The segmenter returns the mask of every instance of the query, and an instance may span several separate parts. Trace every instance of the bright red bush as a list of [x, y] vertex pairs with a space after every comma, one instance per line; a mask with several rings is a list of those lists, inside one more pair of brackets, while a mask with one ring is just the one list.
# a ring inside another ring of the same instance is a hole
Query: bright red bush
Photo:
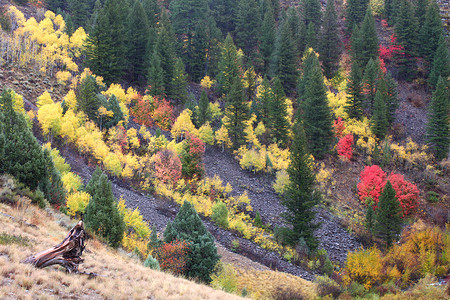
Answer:
[[156, 124], [157, 125], [162, 129], [165, 130], [170, 130], [171, 127], [174, 121], [173, 112], [173, 108], [170, 104], [166, 99], [162, 99], [154, 98], [154, 102], [155, 108], [152, 114], [152, 118]]
[[372, 166], [366, 166], [364, 170], [360, 173], [360, 181], [357, 186], [359, 193], [360, 200], [364, 203], [366, 203], [367, 198], [371, 198], [376, 207], [379, 197], [386, 182], [386, 174], [377, 164]]
[[137, 99], [135, 99], [134, 104], [134, 105], [131, 110], [131, 114], [134, 118], [134, 122], [149, 127], [153, 126], [153, 120], [151, 117], [154, 107], [153, 102], [152, 102], [150, 97], [143, 97], [142, 95], [138, 95]]
[[417, 186], [405, 180], [403, 176], [404, 175], [391, 173], [389, 176], [377, 165], [366, 166], [364, 170], [361, 172], [360, 181], [357, 186], [360, 199], [365, 204], [369, 197], [373, 202], [374, 208], [376, 208], [380, 195], [388, 179], [396, 192], [396, 197], [400, 203], [404, 217], [411, 214], [417, 206], [419, 197], [419, 191]]
[[353, 154], [353, 150], [352, 146], [354, 141], [354, 138], [352, 134], [348, 134], [342, 138], [338, 141], [337, 148], [338, 155], [344, 157], [349, 160], [351, 160]]
[[388, 26], [388, 24], [386, 20], [384, 19], [381, 20], [381, 25], [385, 28], [389, 27]]
[[169, 150], [165, 149], [160, 151], [155, 155], [154, 159], [154, 163], [155, 175], [161, 182], [170, 184], [175, 185], [181, 177], [182, 171], [182, 167], [180, 159], [176, 154]]
[[333, 125], [335, 132], [335, 136], [338, 138], [342, 138], [343, 136], [343, 132], [345, 129], [345, 124], [341, 117], [338, 117], [337, 120], [334, 121], [334, 125]]
[[134, 121], [139, 124], [149, 127], [153, 126], [155, 124], [164, 130], [169, 130], [174, 122], [173, 109], [168, 100], [162, 98], [146, 96], [144, 97], [139, 94], [134, 101], [134, 105], [131, 111], [131, 115], [134, 117]]
[[168, 271], [176, 275], [181, 275], [185, 273], [187, 263], [186, 256], [189, 251], [189, 244], [185, 241], [174, 240], [170, 243], [165, 243], [160, 247], [156, 251], [156, 257], [160, 265], [161, 270]]
[[388, 178], [396, 192], [396, 196], [399, 201], [402, 208], [403, 216], [407, 216], [417, 207], [419, 196], [419, 191], [416, 185], [409, 182], [404, 179], [403, 175], [391, 173]]

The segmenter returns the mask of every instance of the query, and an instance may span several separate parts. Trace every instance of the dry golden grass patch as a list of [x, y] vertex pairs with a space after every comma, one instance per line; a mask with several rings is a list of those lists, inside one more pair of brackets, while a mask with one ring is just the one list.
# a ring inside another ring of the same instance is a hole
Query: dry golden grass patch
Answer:
[[291, 291], [295, 294], [302, 295], [304, 299], [317, 299], [316, 285], [313, 283], [296, 276], [280, 272], [271, 271], [245, 270], [237, 270], [238, 276], [237, 274], [238, 289], [241, 290], [246, 288], [251, 298], [258, 299], [276, 299], [277, 291], [281, 289]]
[[[238, 299], [238, 297], [221, 291], [161, 272], [155, 271], [145, 267], [138, 261], [129, 257], [117, 250], [113, 250], [94, 240], [88, 240], [83, 256], [85, 263], [80, 266], [80, 271], [97, 273], [99, 276], [92, 279], [85, 275], [79, 274], [66, 274], [62, 268], [55, 266], [43, 269], [37, 269], [30, 265], [22, 264], [21, 260], [32, 254], [48, 249], [63, 240], [69, 229], [61, 227], [57, 221], [72, 225], [76, 223], [56, 213], [39, 209], [33, 206], [20, 210], [0, 203], [0, 212], [13, 216], [16, 220], [0, 214], [0, 233], [23, 238], [28, 240], [27, 244], [13, 242], [6, 245], [0, 245], [0, 299], [56, 299], [65, 298], [90, 299]], [[18, 224], [18, 217], [22, 217], [27, 222], [39, 226], [33, 227]]]

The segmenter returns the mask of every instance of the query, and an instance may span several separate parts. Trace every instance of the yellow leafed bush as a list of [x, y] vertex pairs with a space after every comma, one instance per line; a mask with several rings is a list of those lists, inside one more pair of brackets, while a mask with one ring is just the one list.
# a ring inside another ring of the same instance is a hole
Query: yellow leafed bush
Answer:
[[77, 214], [84, 213], [87, 206], [90, 200], [90, 196], [88, 193], [84, 192], [75, 192], [68, 195], [67, 200], [67, 206], [69, 215], [74, 216]]
[[374, 247], [369, 249], [362, 249], [348, 254], [345, 268], [346, 274], [343, 278], [348, 285], [351, 281], [355, 281], [361, 284], [363, 284], [366, 289], [370, 289], [373, 285], [381, 282], [383, 274], [383, 267], [381, 251]]

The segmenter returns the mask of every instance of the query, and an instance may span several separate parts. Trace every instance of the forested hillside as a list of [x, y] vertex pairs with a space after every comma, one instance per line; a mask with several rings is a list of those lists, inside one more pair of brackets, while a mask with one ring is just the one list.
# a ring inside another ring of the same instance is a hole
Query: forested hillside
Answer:
[[[30, 199], [32, 204], [85, 221], [87, 231], [109, 247], [123, 249], [144, 265], [239, 295], [259, 299], [363, 298], [374, 299], [446, 299], [450, 294], [450, 205], [449, 158], [450, 134], [448, 4], [434, 0], [355, 0], [341, 1], [297, 0], [45, 0], [0, 1], [0, 169], [3, 186], [0, 201], [5, 211], [20, 209], [20, 198]], [[19, 285], [25, 290], [36, 289], [34, 284]], [[268, 267], [285, 273], [269, 272]]]

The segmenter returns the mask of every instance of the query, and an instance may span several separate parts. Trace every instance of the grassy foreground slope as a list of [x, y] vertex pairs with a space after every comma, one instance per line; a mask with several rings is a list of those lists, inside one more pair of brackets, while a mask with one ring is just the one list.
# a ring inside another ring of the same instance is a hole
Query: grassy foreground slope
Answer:
[[[80, 267], [80, 272], [95, 273], [100, 275], [91, 279], [86, 275], [76, 274], [67, 274], [59, 267], [51, 267], [44, 269], [37, 269], [30, 265], [22, 264], [20, 261], [32, 254], [45, 250], [59, 243], [65, 236], [69, 229], [58, 225], [72, 221], [63, 216], [55, 215], [49, 210], [45, 211], [25, 202], [14, 208], [0, 202], [0, 299], [59, 299], [63, 298], [90, 299], [239, 299], [239, 297], [179, 278], [166, 273], [155, 271], [144, 267], [134, 259], [119, 251], [112, 250], [95, 239], [91, 239], [87, 241], [86, 249], [82, 256], [86, 260]], [[24, 225], [22, 221], [36, 226]]]

